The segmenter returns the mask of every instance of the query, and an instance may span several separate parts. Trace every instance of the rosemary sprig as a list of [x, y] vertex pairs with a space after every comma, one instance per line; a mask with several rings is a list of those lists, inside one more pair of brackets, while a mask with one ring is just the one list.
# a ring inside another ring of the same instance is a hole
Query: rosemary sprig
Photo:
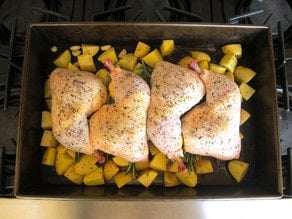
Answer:
[[196, 162], [197, 162], [197, 156], [193, 154], [191, 154], [187, 152], [185, 152], [184, 155], [186, 167], [187, 167], [188, 171], [190, 171], [190, 172], [194, 170]]
[[126, 172], [127, 173], [131, 172], [132, 176], [132, 179], [135, 179], [136, 177], [136, 172], [135, 163], [130, 163], [128, 168]]
[[145, 64], [142, 59], [142, 64], [140, 68], [138, 70], [140, 76], [149, 84], [150, 84], [150, 80], [151, 74], [153, 69], [150, 67], [146, 65]]

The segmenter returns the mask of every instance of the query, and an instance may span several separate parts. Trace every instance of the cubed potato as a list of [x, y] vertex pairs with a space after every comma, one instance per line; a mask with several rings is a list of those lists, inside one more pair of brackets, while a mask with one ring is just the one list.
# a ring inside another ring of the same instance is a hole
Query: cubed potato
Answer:
[[145, 170], [138, 176], [137, 181], [143, 185], [147, 188], [148, 188], [155, 179], [157, 177], [158, 173], [156, 170], [148, 169], [146, 170]]
[[244, 136], [242, 132], [238, 133], [240, 134], [240, 138], [241, 140], [245, 137]]
[[241, 58], [242, 54], [242, 49], [241, 44], [237, 43], [233, 43], [235, 44], [228, 44], [223, 46], [222, 48], [222, 52], [225, 54], [234, 54], [237, 58], [237, 59]]
[[55, 163], [55, 170], [57, 174], [58, 175], [62, 175], [66, 172], [68, 168], [72, 166], [72, 169], [75, 161], [67, 152], [66, 154], [66, 149], [64, 152], [58, 145], [57, 150], [57, 151]]
[[221, 59], [219, 64], [227, 69], [227, 71], [229, 71], [233, 73], [237, 65], [238, 61], [235, 54], [225, 54]]
[[55, 147], [59, 144], [58, 143], [54, 136], [52, 131], [50, 130], [44, 130], [43, 133], [40, 144], [40, 146], [45, 147]]
[[195, 168], [196, 174], [203, 174], [212, 173], [214, 171], [213, 168], [212, 163], [210, 159], [204, 157], [198, 156], [198, 158], [195, 164]]
[[174, 174], [176, 173], [166, 171], [164, 173], [163, 171], [164, 185], [166, 187], [173, 187], [178, 185], [178, 179], [176, 175]]
[[45, 99], [53, 97], [52, 96], [50, 86], [50, 79], [49, 78], [45, 81], [44, 88], [44, 97]]
[[104, 64], [107, 59], [110, 59], [114, 65], [118, 62], [118, 60], [116, 52], [114, 48], [115, 47], [111, 47], [111, 48], [105, 51], [101, 54], [98, 57], [98, 61], [99, 61]]
[[97, 77], [102, 80], [103, 84], [107, 86], [108, 86], [108, 85], [111, 80], [111, 78], [109, 72], [106, 68], [101, 68], [103, 69], [98, 70], [96, 74]]
[[71, 54], [68, 48], [67, 50], [66, 50], [57, 57], [53, 62], [56, 66], [61, 68], [65, 68], [67, 69], [69, 64], [71, 61]]
[[141, 76], [141, 69], [143, 66], [143, 64], [139, 62], [138, 61], [134, 68], [133, 73], [137, 74], [137, 75]]
[[123, 56], [127, 54], [127, 50], [125, 49], [123, 49], [119, 52], [118, 57], [118, 58], [122, 58]]
[[112, 160], [108, 160], [104, 165], [104, 177], [106, 181], [108, 181], [119, 172], [119, 168]]
[[230, 80], [235, 81], [234, 75], [235, 74], [229, 71], [226, 71], [225, 74], [229, 79], [230, 77]]
[[49, 166], [53, 166], [55, 165], [56, 153], [57, 151], [55, 147], [51, 148], [53, 147], [47, 147], [45, 151], [42, 158], [42, 164], [45, 165]]
[[97, 167], [96, 162], [97, 164], [97, 158], [95, 156], [91, 155], [84, 155], [86, 154], [82, 155], [78, 162], [77, 161], [74, 165], [75, 172], [80, 175], [86, 175], [94, 171]]
[[143, 42], [139, 41], [136, 46], [134, 53], [134, 57], [135, 56], [139, 58], [142, 58], [150, 52], [151, 48], [149, 45]]
[[113, 157], [113, 159], [112, 159], [114, 163], [121, 167], [128, 167], [130, 163], [126, 160], [124, 158], [118, 157]]
[[160, 52], [163, 57], [166, 56], [168, 56], [172, 54], [174, 50], [175, 46], [174, 40], [170, 39], [166, 40], [163, 40], [160, 46]]
[[114, 97], [114, 86], [111, 80], [108, 85], [109, 96], [110, 95], [113, 99]]
[[240, 120], [240, 125], [243, 125], [250, 117], [251, 116], [249, 112], [242, 108], [241, 107]]
[[110, 49], [113, 47], [109, 44], [104, 44], [106, 45], [103, 45], [100, 47], [102, 51], [105, 51]]
[[201, 69], [208, 70], [209, 68], [209, 64], [207, 60], [203, 60], [199, 62], [198, 63], [198, 64]]
[[51, 110], [52, 103], [52, 99], [45, 99], [46, 104], [49, 110]]
[[189, 56], [186, 56], [182, 58], [177, 62], [177, 65], [184, 67], [189, 68], [190, 63], [193, 61], [195, 61], [195, 59]]
[[75, 169], [73, 165], [69, 167], [64, 174], [65, 177], [72, 182], [76, 184], [81, 185], [83, 181], [83, 175], [77, 174], [75, 171]]
[[124, 69], [129, 71], [133, 72], [136, 64], [137, 64], [137, 57], [131, 54], [127, 54], [123, 56], [118, 62], [119, 66]]
[[242, 98], [247, 101], [252, 97], [256, 90], [254, 89], [250, 86], [244, 82], [242, 82], [239, 87]]
[[144, 170], [149, 168], [149, 161], [148, 160], [146, 161], [140, 161], [135, 163], [135, 169], [138, 171]]
[[82, 54], [87, 54], [93, 56], [97, 54], [100, 48], [100, 46], [92, 44], [82, 44], [81, 46], [82, 50]]
[[127, 184], [132, 181], [132, 176], [131, 172], [123, 171], [118, 172], [114, 177], [113, 176], [114, 181], [118, 188], [121, 188]]
[[70, 149], [67, 149], [68, 150], [66, 152], [75, 160], [77, 152], [78, 154], [79, 152], [74, 151]]
[[233, 177], [238, 183], [242, 181], [246, 174], [248, 170], [249, 166], [249, 164], [243, 161], [237, 160], [233, 160], [228, 162], [228, 169], [230, 173]]
[[80, 55], [77, 57], [80, 68], [82, 71], [95, 72], [96, 72], [96, 69], [94, 61], [92, 56], [88, 54], [82, 54], [84, 55]]
[[256, 72], [249, 68], [248, 68], [240, 65], [238, 66], [237, 66], [234, 73], [235, 81], [239, 84], [241, 84], [243, 82], [248, 83], [249, 81], [255, 77], [256, 73]]
[[206, 53], [201, 51], [191, 51], [191, 56], [198, 62], [205, 60], [206, 61], [209, 63], [211, 61], [211, 57]]
[[44, 129], [52, 129], [52, 123], [51, 116], [51, 112], [47, 111], [42, 111], [41, 126]]
[[167, 166], [167, 171], [170, 172], [178, 172], [179, 168], [178, 162], [176, 160], [172, 162], [170, 162]]
[[158, 153], [160, 153], [159, 149], [157, 149], [157, 148], [150, 140], [148, 143], [149, 150], [151, 155], [153, 156], [157, 154]]
[[184, 184], [190, 187], [195, 187], [197, 184], [197, 175], [193, 169], [192, 171], [188, 171], [184, 173], [180, 172], [175, 173], [175, 174], [180, 181]]
[[84, 184], [88, 186], [91, 186], [104, 185], [105, 183], [103, 169], [102, 167], [99, 167], [97, 168], [92, 172], [84, 176], [83, 181]]
[[154, 68], [159, 61], [163, 60], [163, 58], [160, 53], [158, 49], [155, 49], [152, 51], [142, 58], [142, 59], [146, 64], [152, 68]]
[[69, 63], [68, 66], [68, 70], [75, 71], [80, 71], [80, 69], [75, 65], [71, 63]]
[[167, 158], [165, 154], [161, 153], [157, 153], [151, 160], [149, 166], [153, 169], [160, 171], [166, 171], [167, 169]]
[[209, 70], [215, 73], [224, 74], [226, 72], [226, 68], [220, 65], [213, 63], [209, 63]]

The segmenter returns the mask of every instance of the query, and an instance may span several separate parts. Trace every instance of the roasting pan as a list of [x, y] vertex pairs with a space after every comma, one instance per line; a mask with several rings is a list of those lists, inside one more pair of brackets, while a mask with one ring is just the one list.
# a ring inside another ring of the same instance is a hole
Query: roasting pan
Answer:
[[[22, 77], [22, 86], [17, 146], [17, 158], [15, 182], [15, 196], [19, 198], [48, 198], [71, 199], [103, 199], [107, 200], [116, 199], [120, 200], [127, 199], [205, 199], [262, 198], [280, 198], [282, 194], [282, 182], [277, 113], [277, 104], [274, 61], [272, 39], [270, 30], [263, 26], [225, 25], [194, 24], [184, 23], [106, 23], [52, 23], [32, 24], [28, 27]], [[44, 82], [54, 67], [52, 61], [57, 57], [50, 52], [50, 47], [57, 45], [60, 51], [75, 44], [90, 43], [102, 45], [109, 44], [115, 47], [118, 52], [125, 47], [128, 51], [133, 51], [138, 41], [143, 41], [149, 44], [154, 48], [159, 46], [163, 39], [175, 39], [176, 49], [173, 56], [167, 60], [175, 63], [192, 50], [201, 50], [210, 54], [213, 62], [218, 63], [222, 55], [221, 46], [230, 43], [242, 43], [243, 55], [239, 63], [255, 70], [258, 74], [249, 84], [256, 89], [255, 95], [247, 102], [243, 102], [243, 106], [251, 113], [251, 118], [240, 128], [245, 137], [242, 141], [242, 150], [240, 159], [249, 163], [250, 167], [246, 177], [240, 184], [236, 183], [229, 174], [226, 168], [226, 162], [212, 160], [215, 171], [214, 174], [203, 175], [199, 176], [198, 185], [194, 188], [190, 188], [183, 185], [171, 188], [165, 188], [159, 181], [147, 188], [134, 183], [119, 189], [113, 184], [102, 186], [90, 187], [73, 185], [61, 177], [56, 177], [51, 168], [44, 168], [40, 166], [42, 149], [39, 145], [42, 133], [41, 126], [41, 113], [44, 104], [43, 97]]]

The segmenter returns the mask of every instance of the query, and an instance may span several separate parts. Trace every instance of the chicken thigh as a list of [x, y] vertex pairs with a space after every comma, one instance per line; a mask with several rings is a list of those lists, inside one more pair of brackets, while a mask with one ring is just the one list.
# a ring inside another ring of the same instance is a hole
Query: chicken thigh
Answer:
[[238, 87], [235, 82], [234, 82], [224, 75], [211, 72], [204, 69], [200, 75], [206, 86], [206, 102], [197, 106], [182, 117], [182, 130], [184, 142], [184, 151], [194, 154], [214, 157], [223, 160], [237, 159], [239, 157], [241, 149], [241, 142], [239, 133], [241, 102], [241, 95]]
[[182, 172], [186, 171], [185, 167], [181, 159], [183, 157], [181, 123], [180, 117], [198, 103], [205, 94], [205, 87], [199, 76], [194, 71], [184, 67], [181, 67], [165, 61], [160, 61], [155, 67], [151, 75], [151, 98], [148, 112], [147, 129], [148, 136], [155, 146], [170, 159], [178, 161], [180, 167], [180, 171]]
[[82, 71], [71, 71], [66, 69], [58, 68], [50, 74], [50, 86], [52, 94], [52, 107], [51, 111], [52, 117], [52, 130], [54, 135], [60, 144], [70, 149], [87, 154], [94, 154], [94, 149], [89, 141], [89, 130], [87, 117], [101, 107], [106, 102], [107, 96], [107, 91], [101, 80], [91, 73]]
[[110, 60], [106, 60], [105, 66], [109, 69], [114, 89], [114, 99], [116, 101], [112, 104], [102, 106], [90, 119], [90, 140], [94, 148], [115, 156], [121, 157], [130, 162], [144, 161], [148, 160], [148, 149], [146, 129], [146, 124], [147, 112], [150, 100], [150, 89], [148, 85], [140, 76], [125, 70], [123, 70], [118, 67], [113, 66]]

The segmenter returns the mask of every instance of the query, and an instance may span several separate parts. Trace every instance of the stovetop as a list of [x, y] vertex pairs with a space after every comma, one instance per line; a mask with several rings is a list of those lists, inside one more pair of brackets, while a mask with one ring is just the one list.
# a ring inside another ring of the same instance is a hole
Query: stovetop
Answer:
[[[200, 0], [196, 1], [192, 0], [109, 0], [105, 1], [65, 0], [29, 0], [25, 1], [15, 0], [0, 0], [0, 116], [1, 120], [0, 127], [0, 154], [4, 153], [2, 163], [6, 165], [3, 171], [7, 176], [0, 178], [0, 187], [4, 185], [0, 190], [0, 195], [12, 195], [17, 132], [18, 109], [21, 79], [21, 73], [26, 26], [30, 23], [47, 22], [65, 22], [101, 21], [132, 22], [138, 21], [149, 22], [202, 22], [207, 23], [250, 24], [265, 25], [269, 26], [272, 32], [275, 51], [275, 59], [277, 74], [279, 79], [277, 88], [279, 96], [279, 126], [281, 142], [281, 152], [284, 166], [287, 164], [287, 149], [292, 146], [291, 132], [292, 128], [291, 100], [292, 90], [292, 31], [291, 25], [292, 21], [291, 0]], [[278, 38], [282, 33], [284, 43]], [[287, 172], [287, 168], [283, 168], [285, 177]], [[282, 23], [279, 31], [279, 21]], [[283, 75], [286, 76], [283, 83]], [[283, 51], [280, 46], [284, 45]]]

